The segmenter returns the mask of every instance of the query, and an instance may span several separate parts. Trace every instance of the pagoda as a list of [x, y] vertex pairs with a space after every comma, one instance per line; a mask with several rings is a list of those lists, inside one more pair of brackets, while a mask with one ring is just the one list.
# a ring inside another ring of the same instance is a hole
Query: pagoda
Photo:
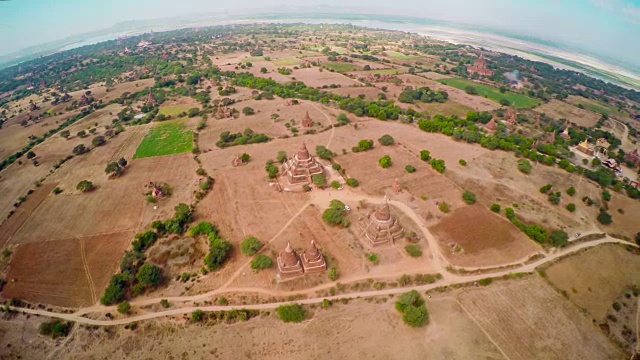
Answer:
[[300, 276], [304, 274], [304, 270], [302, 264], [295, 251], [288, 242], [285, 250], [281, 252], [277, 258], [277, 265], [278, 271], [277, 275], [279, 279], [288, 279]]
[[152, 106], [153, 107], [157, 106], [158, 102], [151, 90], [149, 90], [148, 96], [146, 100], [146, 105]]
[[484, 130], [491, 133], [495, 132], [497, 129], [497, 124], [495, 120], [495, 119], [492, 118], [484, 127]]
[[308, 128], [312, 127], [313, 125], [313, 121], [309, 115], [308, 110], [301, 122], [303, 127]]
[[303, 141], [297, 153], [291, 158], [284, 163], [281, 169], [281, 173], [286, 175], [290, 184], [308, 184], [312, 183], [312, 176], [323, 174], [324, 171], [322, 166], [309, 152], [304, 142]]
[[361, 235], [369, 245], [376, 246], [388, 244], [393, 244], [394, 240], [401, 238], [404, 233], [403, 229], [397, 220], [391, 214], [387, 199], [385, 196], [384, 202], [378, 206], [374, 213], [366, 218], [361, 220], [359, 224]]
[[480, 56], [475, 60], [474, 64], [467, 69], [469, 74], [472, 74], [477, 73], [478, 75], [485, 76], [491, 76], [494, 74], [493, 71], [489, 70], [487, 67], [486, 61], [482, 53]]
[[315, 244], [315, 243], [312, 239], [310, 246], [301, 256], [302, 264], [305, 273], [315, 273], [324, 272], [327, 266], [323, 256], [322, 255]]

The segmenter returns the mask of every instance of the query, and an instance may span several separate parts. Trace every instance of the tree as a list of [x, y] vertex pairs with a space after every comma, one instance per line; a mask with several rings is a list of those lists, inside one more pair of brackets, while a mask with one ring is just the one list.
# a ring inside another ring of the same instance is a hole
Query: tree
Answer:
[[330, 187], [332, 187], [334, 189], [339, 189], [342, 185], [337, 181], [335, 180], [331, 182]]
[[405, 171], [408, 173], [413, 173], [417, 170], [416, 169], [415, 167], [411, 165], [408, 165], [405, 167]]
[[526, 174], [530, 174], [532, 170], [532, 166], [530, 162], [526, 159], [519, 159], [517, 163], [518, 165], [518, 170]]
[[571, 187], [567, 189], [566, 192], [568, 195], [573, 196], [575, 195], [576, 191], [574, 187]]
[[130, 302], [124, 301], [120, 303], [119, 303], [117, 307], [117, 311], [122, 314], [127, 314], [130, 312], [131, 308]]
[[241, 252], [246, 255], [251, 256], [255, 255], [262, 247], [263, 246], [261, 242], [256, 238], [252, 236], [249, 236], [241, 242]]
[[379, 138], [378, 141], [379, 143], [384, 146], [389, 146], [394, 144], [395, 142], [394, 138], [390, 135], [386, 134]]
[[192, 108], [191, 108], [187, 111], [187, 115], [190, 119], [191, 118], [198, 116], [200, 113], [200, 109], [196, 107]]
[[269, 256], [261, 254], [259, 255], [258, 255], [251, 261], [250, 265], [253, 270], [257, 270], [258, 271], [272, 267], [273, 263], [272, 259]]
[[420, 247], [418, 245], [414, 244], [410, 244], [406, 246], [405, 245], [405, 249], [410, 256], [413, 257], [418, 257], [422, 256], [422, 251]]
[[284, 163], [287, 159], [287, 155], [285, 151], [279, 150], [276, 156], [276, 158], [277, 162], [282, 163]]
[[276, 308], [276, 311], [280, 319], [285, 322], [301, 322], [306, 316], [306, 312], [303, 307], [299, 304], [288, 304], [286, 305], [281, 305]]
[[87, 135], [85, 130], [80, 130], [82, 131], [78, 131], [76, 135], [79, 137], [83, 138]]
[[332, 200], [328, 209], [325, 210], [322, 217], [324, 221], [332, 225], [336, 225], [341, 224], [344, 228], [349, 226], [348, 218], [346, 216], [345, 204], [338, 200]]
[[247, 163], [249, 162], [251, 157], [250, 156], [249, 154], [245, 153], [243, 153], [240, 157], [240, 158], [242, 162], [243, 163]]
[[477, 89], [473, 86], [470, 85], [465, 87], [465, 92], [468, 94], [472, 95], [476, 95], [478, 94]]
[[32, 159], [36, 157], [36, 156], [35, 152], [31, 151], [28, 151], [26, 155], [27, 159]]
[[98, 147], [104, 145], [106, 142], [104, 136], [97, 136], [92, 139], [92, 144], [94, 147]]
[[105, 169], [105, 173], [110, 176], [120, 176], [124, 170], [117, 162], [112, 162], [107, 165]]
[[420, 159], [425, 162], [430, 161], [431, 158], [430, 153], [428, 150], [421, 150], [420, 153]]
[[314, 185], [319, 187], [323, 187], [327, 185], [327, 181], [325, 175], [323, 174], [317, 174], [312, 176], [312, 181]]
[[416, 290], [412, 290], [407, 293], [401, 294], [395, 304], [396, 310], [403, 314], [403, 321], [408, 325], [414, 327], [419, 327], [425, 325], [428, 319], [428, 312], [421, 296]]
[[253, 108], [249, 107], [245, 107], [242, 109], [242, 113], [247, 116], [253, 115], [255, 112]]
[[462, 195], [462, 198], [465, 203], [469, 205], [471, 205], [475, 203], [476, 201], [476, 195], [472, 192], [468, 191], [464, 191]]
[[597, 218], [598, 222], [599, 222], [604, 225], [608, 225], [612, 223], [612, 217], [606, 210], [602, 209], [600, 209], [600, 212]]
[[64, 130], [60, 132], [60, 136], [66, 139], [68, 139], [70, 136], [70, 131], [68, 130]]
[[568, 235], [565, 231], [559, 230], [553, 230], [550, 236], [550, 241], [553, 247], [560, 248], [568, 244]]
[[160, 284], [162, 280], [162, 270], [158, 266], [148, 263], [144, 263], [139, 269], [136, 275], [136, 278], [142, 285], [154, 287]]
[[446, 169], [445, 162], [444, 160], [438, 159], [431, 159], [430, 164], [433, 169], [440, 173], [444, 173]]
[[357, 179], [353, 178], [349, 178], [346, 180], [346, 184], [351, 187], [357, 187], [359, 185], [359, 181]]
[[266, 74], [268, 71], [266, 67], [262, 67], [260, 70], [260, 71], [262, 74]]
[[602, 192], [602, 196], [604, 201], [610, 201], [612, 197], [610, 192], [605, 190], [605, 191]]
[[231, 243], [221, 238], [213, 236], [214, 237], [210, 237], [209, 246], [209, 252], [205, 258], [204, 262], [210, 270], [215, 270], [219, 268], [223, 263], [232, 247]]
[[85, 153], [89, 151], [88, 150], [85, 146], [84, 144], [79, 144], [72, 149], [72, 153], [75, 155], [80, 155]]
[[339, 277], [339, 274], [336, 268], [335, 267], [331, 267], [333, 268], [330, 268], [327, 274], [328, 278], [332, 281], [336, 281]]
[[77, 184], [76, 189], [82, 191], [82, 192], [86, 192], [90, 191], [94, 189], [94, 186], [92, 182], [87, 180], [82, 180]]
[[374, 143], [373, 140], [363, 140], [365, 139], [358, 141], [358, 149], [361, 151], [365, 151], [370, 149], [373, 148]]
[[495, 203], [491, 205], [490, 210], [495, 213], [500, 213], [501, 207], [499, 204]]
[[317, 146], [316, 147], [316, 153], [320, 158], [328, 160], [332, 159], [334, 155], [333, 154], [331, 151], [324, 146], [323, 145], [319, 145]]
[[383, 157], [379, 159], [379, 165], [383, 168], [388, 168], [392, 165], [392, 161], [390, 156], [388, 155], [384, 155]]
[[197, 309], [193, 311], [191, 315], [191, 320], [194, 322], [199, 322], [203, 320], [206, 314], [205, 313], [205, 312], [200, 309]]
[[466, 166], [467, 164], [466, 160], [462, 159], [461, 160], [460, 158], [459, 163], [461, 166]]
[[566, 209], [571, 212], [574, 212], [576, 209], [576, 205], [573, 203], [569, 203], [568, 205], [567, 203]]
[[349, 123], [349, 119], [345, 113], [340, 113], [337, 117], [338, 122], [342, 124], [346, 124]]
[[121, 166], [123, 168], [127, 166], [128, 163], [122, 156], [117, 162], [119, 166]]

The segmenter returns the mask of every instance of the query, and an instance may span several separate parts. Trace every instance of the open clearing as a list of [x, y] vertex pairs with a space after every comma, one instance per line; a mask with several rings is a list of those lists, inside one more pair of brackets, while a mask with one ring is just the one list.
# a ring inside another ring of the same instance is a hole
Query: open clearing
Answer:
[[[13, 257], [7, 276], [8, 281], [3, 290], [3, 296], [10, 298], [17, 298], [36, 303], [41, 303], [65, 307], [89, 306], [94, 304], [102, 293], [131, 239], [133, 232], [122, 232], [112, 234], [100, 235], [87, 238], [71, 238], [63, 240], [23, 244], [18, 247]], [[34, 269], [44, 269], [41, 271], [34, 271]]]
[[361, 68], [355, 64], [342, 62], [323, 62], [322, 65], [325, 69], [332, 70], [336, 72], [347, 72], [352, 71], [361, 70]]
[[193, 145], [193, 132], [185, 129], [185, 119], [176, 119], [178, 120], [167, 121], [156, 125], [151, 128], [140, 144], [133, 158], [140, 158], [166, 155], [183, 153], [192, 151]]
[[474, 82], [469, 80], [458, 78], [452, 78], [448, 79], [444, 79], [438, 80], [440, 83], [463, 90], [470, 86], [475, 88], [479, 96], [483, 96], [495, 101], [500, 102], [500, 100], [505, 99], [518, 108], [532, 108], [540, 104], [540, 100], [535, 99], [528, 96], [515, 93], [508, 91], [504, 94], [500, 92], [498, 88], [491, 86]]
[[177, 117], [181, 114], [183, 113], [187, 113], [187, 111], [193, 106], [191, 106], [187, 104], [179, 104], [177, 105], [165, 106], [161, 107], [158, 113], [166, 116]]
[[557, 120], [565, 119], [580, 126], [591, 127], [595, 125], [600, 117], [599, 115], [591, 111], [585, 110], [559, 100], [553, 99], [534, 109], [539, 113], [543, 113]]
[[640, 285], [640, 256], [632, 254], [621, 246], [615, 245], [603, 245], [586, 251], [578, 255], [570, 257], [550, 266], [545, 270], [551, 283], [566, 293], [569, 299], [581, 308], [586, 309], [592, 317], [600, 321], [604, 320], [608, 310], [624, 288], [633, 285]]
[[538, 246], [524, 235], [513, 225], [505, 219], [493, 213], [479, 203], [474, 205], [459, 208], [450, 215], [445, 217], [435, 226], [431, 229], [438, 239], [443, 253], [453, 264], [472, 267], [483, 267], [503, 264], [517, 261], [540, 250]]
[[464, 291], [457, 298], [469, 314], [486, 333], [502, 350], [508, 359], [514, 360], [549, 359], [625, 359], [625, 354], [615, 345], [576, 308], [537, 276], [529, 276], [524, 279], [493, 284], [485, 288]]

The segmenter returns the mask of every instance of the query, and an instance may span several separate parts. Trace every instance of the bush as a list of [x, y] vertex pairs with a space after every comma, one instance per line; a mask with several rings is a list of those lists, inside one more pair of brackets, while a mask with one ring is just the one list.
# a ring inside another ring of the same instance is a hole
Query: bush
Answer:
[[124, 299], [125, 293], [125, 288], [129, 281], [129, 276], [126, 272], [121, 274], [113, 275], [103, 295], [100, 299], [100, 302], [104, 305], [111, 305], [119, 302]]
[[57, 187], [53, 189], [52, 193], [56, 195], [60, 194], [63, 190], [61, 188]]
[[197, 309], [193, 311], [191, 315], [191, 320], [194, 322], [198, 322], [202, 321], [205, 317], [205, 312], [199, 309]]
[[97, 136], [92, 139], [92, 144], [94, 147], [98, 147], [104, 145], [106, 142], [104, 136]]
[[339, 274], [336, 268], [335, 267], [331, 267], [333, 268], [330, 268], [327, 274], [328, 278], [332, 281], [336, 281], [339, 277]]
[[379, 165], [383, 168], [388, 168], [393, 164], [389, 155], [384, 155], [383, 157], [379, 159]]
[[518, 169], [520, 171], [526, 174], [530, 174], [532, 170], [532, 166], [530, 162], [526, 159], [519, 159], [517, 163]]
[[573, 203], [569, 203], [566, 207], [567, 210], [571, 212], [574, 212], [576, 209], [576, 205]]
[[574, 196], [576, 192], [575, 188], [573, 187], [571, 187], [567, 189], [566, 192], [569, 196]]
[[54, 320], [50, 321], [44, 322], [39, 326], [39, 332], [41, 335], [50, 336], [54, 339], [61, 337], [66, 337], [71, 329], [73, 323], [69, 322], [65, 322], [60, 320]]
[[605, 190], [605, 191], [602, 192], [602, 196], [604, 201], [610, 201], [612, 197], [612, 196], [610, 192]]
[[445, 202], [442, 202], [438, 204], [438, 206], [439, 210], [444, 213], [448, 213], [450, 210], [450, 209], [449, 205]]
[[200, 109], [196, 107], [192, 108], [191, 108], [187, 111], [187, 115], [190, 119], [191, 118], [198, 116], [200, 113]]
[[547, 193], [552, 189], [553, 185], [552, 184], [548, 184], [543, 186], [539, 189], [540, 193], [546, 194]]
[[446, 169], [445, 162], [444, 160], [436, 159], [431, 159], [430, 164], [433, 169], [440, 173], [444, 173]]
[[464, 191], [462, 195], [462, 198], [465, 203], [469, 205], [471, 205], [475, 203], [476, 201], [476, 195], [472, 192], [468, 191]]
[[189, 236], [194, 237], [202, 235], [208, 235], [213, 233], [217, 233], [214, 227], [210, 222], [203, 221], [198, 223], [194, 226], [190, 227], [188, 233]]
[[278, 316], [282, 321], [287, 322], [295, 322], [297, 323], [303, 321], [306, 315], [306, 312], [303, 307], [299, 304], [289, 304], [287, 305], [280, 305], [276, 310]]
[[269, 256], [261, 254], [257, 255], [254, 259], [253, 258], [250, 264], [251, 268], [258, 271], [272, 267], [273, 263], [272, 259]]
[[342, 169], [341, 165], [337, 163], [333, 163], [332, 165], [332, 169], [333, 169], [337, 171], [343, 170]]
[[495, 203], [490, 206], [490, 210], [495, 213], [500, 213], [501, 207], [499, 204]]
[[418, 245], [414, 244], [410, 244], [406, 246], [405, 245], [405, 249], [410, 256], [413, 257], [418, 257], [422, 256], [422, 251], [420, 247]]
[[428, 317], [428, 313], [423, 300], [419, 293], [415, 289], [400, 295], [397, 302], [395, 304], [395, 308], [403, 314], [402, 320], [408, 325], [414, 327], [420, 327], [426, 324]]
[[394, 144], [395, 142], [394, 138], [390, 135], [386, 134], [379, 138], [378, 141], [379, 143], [384, 146], [389, 146]]
[[346, 124], [349, 123], [349, 120], [346, 114], [344, 113], [340, 113], [337, 117], [338, 122], [342, 124]]
[[276, 158], [277, 162], [282, 163], [286, 162], [287, 158], [287, 155], [285, 151], [280, 150], [280, 151], [277, 152]]
[[612, 216], [606, 211], [607, 210], [601, 209], [599, 214], [597, 218], [598, 222], [602, 223], [600, 224], [608, 225], [612, 223]]
[[357, 179], [353, 178], [349, 178], [346, 180], [346, 184], [351, 187], [357, 187], [359, 185], [359, 181]]
[[82, 180], [77, 184], [76, 189], [81, 191], [84, 192], [88, 192], [94, 189], [94, 186], [92, 182], [87, 180]]
[[119, 303], [117, 307], [117, 311], [122, 314], [127, 314], [130, 312], [131, 308], [131, 306], [129, 302], [125, 301], [120, 303]]
[[317, 147], [316, 145], [316, 150], [317, 156], [323, 159], [328, 160], [332, 159], [334, 155], [333, 154], [331, 151], [324, 146], [322, 145], [318, 145]]
[[249, 116], [255, 114], [255, 112], [253, 108], [249, 107], [245, 107], [242, 109], [242, 113], [247, 116]]
[[565, 231], [559, 230], [555, 230], [551, 232], [550, 241], [551, 245], [557, 248], [560, 248], [568, 244], [568, 235]]
[[374, 142], [373, 140], [368, 140], [362, 139], [364, 140], [360, 140], [358, 143], [357, 149], [360, 151], [365, 151], [370, 149], [373, 148]]
[[461, 166], [466, 166], [467, 164], [466, 160], [462, 159], [461, 160], [460, 158], [459, 163]]
[[246, 255], [251, 256], [255, 255], [262, 247], [263, 246], [261, 242], [256, 238], [252, 236], [248, 237], [242, 241], [240, 246], [241, 248], [241, 252]]
[[330, 186], [335, 189], [339, 189], [341, 186], [341, 185], [337, 180], [336, 182], [335, 180], [331, 182]]
[[327, 185], [327, 183], [326, 178], [324, 174], [317, 174], [312, 176], [312, 180], [313, 184], [319, 187], [323, 187]]
[[493, 280], [492, 278], [484, 278], [478, 281], [478, 283], [482, 286], [487, 286], [491, 284]]
[[421, 160], [426, 162], [431, 160], [430, 152], [427, 150], [421, 150], [420, 153], [420, 158]]
[[417, 170], [416, 169], [415, 167], [411, 165], [408, 165], [405, 167], [405, 171], [408, 173], [413, 173]]
[[141, 266], [136, 275], [136, 279], [142, 284], [146, 286], [150, 286], [154, 287], [160, 284], [162, 280], [162, 271], [157, 265], [146, 263]]
[[216, 236], [210, 236], [209, 243], [209, 251], [204, 260], [205, 265], [207, 266], [209, 270], [215, 270], [219, 268], [223, 263], [227, 257], [232, 247], [231, 243], [223, 239]]
[[279, 168], [271, 162], [268, 162], [265, 167], [266, 172], [267, 170], [268, 176], [271, 180], [272, 179], [276, 178], [279, 172]]

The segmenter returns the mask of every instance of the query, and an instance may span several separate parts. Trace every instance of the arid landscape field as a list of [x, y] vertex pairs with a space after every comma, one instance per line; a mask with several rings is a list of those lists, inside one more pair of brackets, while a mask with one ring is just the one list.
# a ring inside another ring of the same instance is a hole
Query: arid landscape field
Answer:
[[126, 37], [37, 59], [0, 71], [0, 286], [1, 292], [0, 359], [188, 359], [192, 358], [249, 359], [628, 359], [639, 355], [640, 211], [638, 136], [640, 93], [546, 64], [397, 31], [376, 30], [349, 25], [253, 24], [176, 30]]

